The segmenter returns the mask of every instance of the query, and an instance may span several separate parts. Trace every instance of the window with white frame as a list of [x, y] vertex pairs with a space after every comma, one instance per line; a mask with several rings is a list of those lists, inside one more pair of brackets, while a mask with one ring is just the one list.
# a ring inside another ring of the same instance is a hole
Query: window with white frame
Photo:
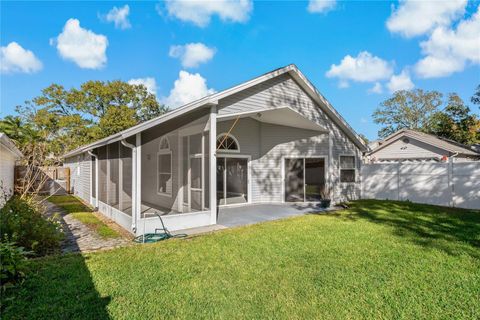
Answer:
[[159, 146], [159, 150], [157, 154], [157, 193], [159, 194], [171, 196], [172, 194], [172, 153], [170, 147], [169, 141], [167, 137], [163, 137], [160, 142]]
[[224, 133], [221, 134], [217, 136], [217, 150], [223, 151], [226, 152], [239, 152], [239, 146], [238, 141], [235, 137], [230, 134]]
[[356, 181], [356, 171], [355, 160], [355, 156], [351, 155], [342, 155], [344, 156], [340, 156], [340, 182], [352, 183]]

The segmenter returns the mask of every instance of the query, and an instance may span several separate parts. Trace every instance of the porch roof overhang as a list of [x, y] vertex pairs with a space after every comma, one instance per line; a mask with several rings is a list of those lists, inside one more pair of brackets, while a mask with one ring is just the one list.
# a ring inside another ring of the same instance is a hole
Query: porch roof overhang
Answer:
[[233, 120], [237, 118], [251, 118], [260, 122], [278, 125], [298, 128], [323, 132], [327, 133], [329, 131], [322, 126], [310, 120], [296, 111], [289, 107], [279, 107], [281, 108], [267, 109], [260, 109], [251, 111], [217, 116], [217, 121], [224, 121]]
[[202, 98], [187, 104], [158, 117], [142, 123], [118, 133], [92, 143], [78, 148], [65, 154], [62, 158], [68, 158], [93, 149], [134, 136], [136, 134], [153, 127], [174, 119], [184, 114], [189, 113], [197, 109], [217, 105], [219, 100], [226, 97], [286, 73], [290, 74], [295, 80], [317, 104], [346, 134], [363, 152], [367, 151], [368, 147], [353, 129], [333, 107], [328, 101], [299, 70], [294, 64], [277, 69], [228, 89]]

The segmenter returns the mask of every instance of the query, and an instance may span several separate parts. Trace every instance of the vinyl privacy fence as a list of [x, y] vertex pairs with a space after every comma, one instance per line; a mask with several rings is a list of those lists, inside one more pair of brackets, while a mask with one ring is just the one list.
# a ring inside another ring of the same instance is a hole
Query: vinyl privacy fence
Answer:
[[450, 162], [448, 163], [412, 163], [364, 164], [361, 169], [362, 185], [362, 198], [368, 199], [408, 200], [414, 202], [446, 206], [476, 209], [480, 209], [480, 162]]

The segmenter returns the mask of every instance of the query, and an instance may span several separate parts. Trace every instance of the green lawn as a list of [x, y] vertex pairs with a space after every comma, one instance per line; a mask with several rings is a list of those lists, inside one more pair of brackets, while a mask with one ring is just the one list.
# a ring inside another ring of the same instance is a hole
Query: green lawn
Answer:
[[250, 319], [267, 318], [300, 319], [322, 318], [327, 319], [364, 318], [385, 319], [480, 319], [480, 212], [388, 201], [357, 201], [349, 209], [338, 214], [304, 216], [223, 231], [188, 239], [175, 239], [149, 245], [142, 245], [91, 254], [44, 258], [30, 262], [34, 272], [15, 295], [4, 311], [3, 319], [43, 318], [50, 319], [153, 319], [184, 318]]
[[112, 229], [94, 215], [89, 207], [85, 205], [77, 198], [73, 196], [67, 195], [65, 196], [51, 196], [47, 200], [61, 207], [71, 214], [73, 218], [81, 222], [97, 232], [97, 234], [104, 238], [116, 238], [120, 236], [116, 231]]

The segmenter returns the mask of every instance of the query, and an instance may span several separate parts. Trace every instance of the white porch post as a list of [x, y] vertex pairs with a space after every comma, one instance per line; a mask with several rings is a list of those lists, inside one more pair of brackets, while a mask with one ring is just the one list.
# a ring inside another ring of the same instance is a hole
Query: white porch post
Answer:
[[216, 147], [217, 125], [217, 105], [212, 105], [210, 109], [210, 113], [209, 144], [209, 204], [211, 213], [210, 224], [217, 224], [217, 196], [216, 189], [217, 191], [216, 170]]
[[[134, 199], [135, 203], [135, 221], [138, 221], [138, 219], [141, 219], [141, 133], [137, 133], [136, 136], [136, 161], [135, 165], [136, 177], [136, 190]], [[143, 230], [143, 233], [145, 233], [145, 230]]]

